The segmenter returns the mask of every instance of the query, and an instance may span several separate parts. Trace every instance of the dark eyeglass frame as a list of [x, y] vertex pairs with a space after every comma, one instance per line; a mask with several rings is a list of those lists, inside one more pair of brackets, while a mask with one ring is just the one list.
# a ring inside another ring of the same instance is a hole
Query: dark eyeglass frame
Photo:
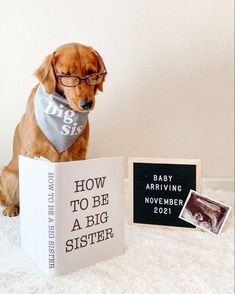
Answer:
[[[100, 73], [96, 73], [88, 75], [84, 77], [77, 76], [73, 75], [66, 75], [58, 73], [56, 69], [54, 58], [54, 56], [56, 52], [53, 52], [53, 58], [52, 62], [53, 64], [53, 68], [55, 75], [61, 84], [62, 85], [65, 87], [75, 87], [79, 85], [81, 81], [81, 80], [85, 80], [86, 84], [90, 86], [92, 86], [88, 81], [89, 77], [96, 76], [103, 76], [103, 78], [101, 82], [100, 83], [104, 81], [105, 79], [106, 74], [107, 76], [107, 71], [104, 63], [101, 57], [97, 51], [95, 51], [96, 53], [99, 57], [101, 61], [104, 68], [104, 72]], [[78, 84], [69, 86], [64, 84], [63, 85], [62, 79], [63, 77], [68, 77], [75, 78], [77, 79], [77, 83]], [[99, 84], [97, 84], [92, 85], [95, 86]]]

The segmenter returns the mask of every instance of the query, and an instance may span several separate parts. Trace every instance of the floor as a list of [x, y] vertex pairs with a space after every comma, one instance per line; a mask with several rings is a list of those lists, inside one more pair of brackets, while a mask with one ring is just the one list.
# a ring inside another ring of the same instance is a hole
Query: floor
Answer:
[[[220, 236], [216, 236], [199, 230], [169, 229], [139, 227], [125, 223], [126, 247], [125, 254], [89, 267], [74, 273], [54, 278], [46, 278], [20, 248], [20, 235], [19, 216], [14, 218], [3, 217], [1, 207], [0, 215], [0, 293], [4, 294], [45, 293], [80, 293], [119, 293], [194, 293], [217, 293], [230, 294], [234, 293], [233, 283], [234, 271], [234, 235], [233, 208]], [[233, 205], [233, 192], [208, 190], [204, 192], [210, 197], [229, 205]]]

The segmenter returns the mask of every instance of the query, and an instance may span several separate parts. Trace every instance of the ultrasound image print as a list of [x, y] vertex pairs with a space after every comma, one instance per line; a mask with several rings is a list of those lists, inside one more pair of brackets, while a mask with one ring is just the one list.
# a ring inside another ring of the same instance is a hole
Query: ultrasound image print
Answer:
[[191, 190], [183, 208], [180, 215], [180, 218], [205, 230], [209, 231], [215, 234], [219, 234], [231, 208], [227, 206], [215, 201], [208, 198], [196, 192]]

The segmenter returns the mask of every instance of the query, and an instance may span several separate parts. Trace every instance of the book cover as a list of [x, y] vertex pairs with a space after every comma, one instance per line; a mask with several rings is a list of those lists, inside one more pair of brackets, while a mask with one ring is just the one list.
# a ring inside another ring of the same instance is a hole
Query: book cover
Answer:
[[124, 249], [123, 214], [124, 210], [123, 205], [123, 158], [105, 158], [57, 163], [20, 156], [19, 163], [20, 204], [21, 242], [23, 249], [46, 275], [53, 276], [69, 273], [84, 267], [123, 253]]

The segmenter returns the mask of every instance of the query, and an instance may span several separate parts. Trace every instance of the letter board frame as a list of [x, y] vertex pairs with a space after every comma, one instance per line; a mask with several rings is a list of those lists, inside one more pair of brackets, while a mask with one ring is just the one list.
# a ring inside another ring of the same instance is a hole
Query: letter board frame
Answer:
[[[129, 166], [128, 170], [129, 212], [129, 223], [141, 226], [160, 226], [164, 228], [174, 228], [178, 227], [183, 228], [197, 228], [191, 224], [188, 224], [179, 218], [180, 213], [191, 189], [201, 193], [201, 160], [197, 159], [180, 159], [158, 158], [138, 158], [129, 158], [128, 166]], [[155, 176], [155, 180], [153, 180], [154, 174]]]

